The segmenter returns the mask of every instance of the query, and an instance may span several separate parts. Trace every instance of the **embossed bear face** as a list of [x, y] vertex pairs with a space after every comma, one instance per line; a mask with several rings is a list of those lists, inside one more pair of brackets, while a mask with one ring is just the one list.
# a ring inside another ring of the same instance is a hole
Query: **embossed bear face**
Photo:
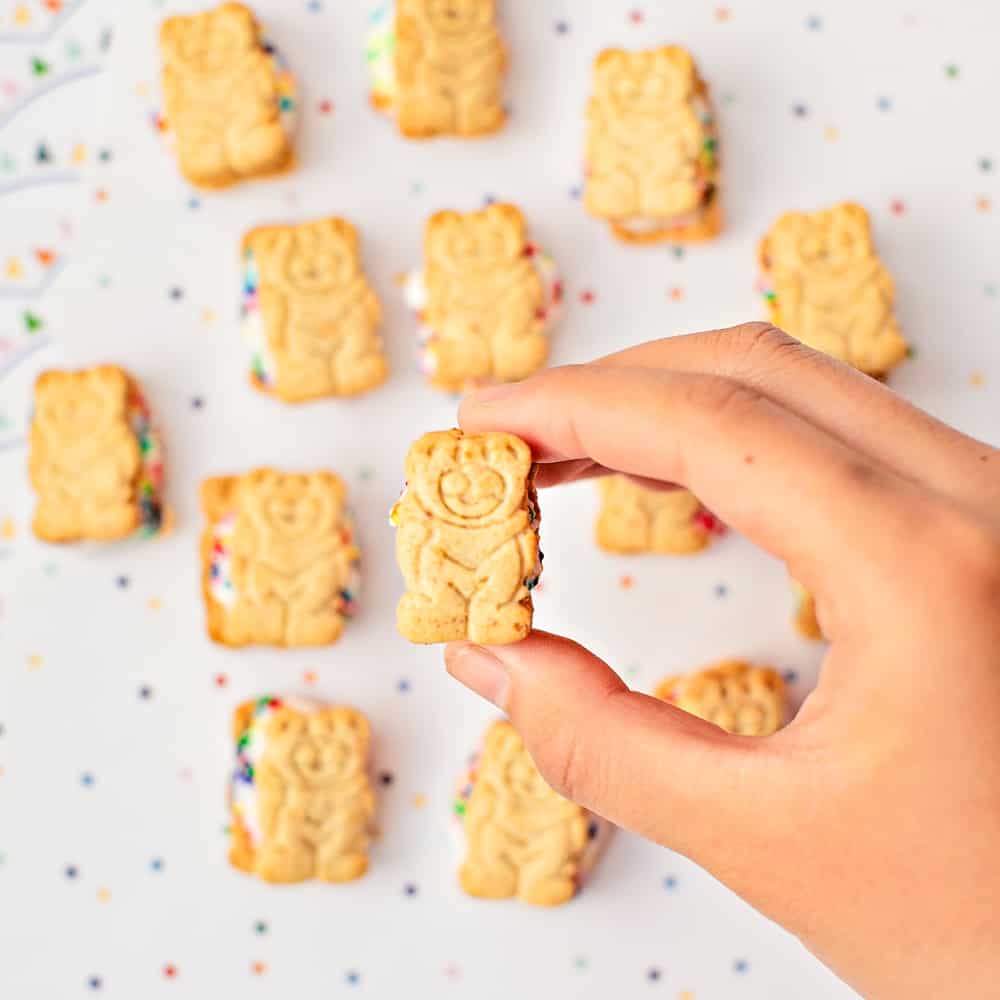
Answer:
[[466, 35], [492, 23], [494, 18], [494, 0], [413, 0], [413, 6], [420, 11], [436, 31], [443, 35]]
[[426, 243], [426, 254], [429, 264], [457, 274], [485, 275], [496, 270], [508, 267], [523, 255], [525, 244], [525, 226], [523, 217], [517, 207], [505, 205], [494, 205], [483, 211], [467, 213], [441, 212], [432, 218], [428, 228]]
[[228, 70], [256, 47], [256, 32], [253, 19], [249, 12], [237, 4], [227, 3], [213, 10], [196, 15], [171, 17], [165, 22], [160, 33], [166, 60], [180, 68], [195, 74], [214, 75]]
[[867, 214], [860, 205], [842, 204], [831, 209], [813, 213], [789, 213], [781, 218], [770, 233], [764, 248], [765, 265], [780, 269], [800, 271], [821, 277], [834, 278], [847, 274], [858, 265], [871, 258], [873, 251]]
[[306, 785], [322, 785], [347, 779], [362, 771], [365, 765], [368, 740], [368, 723], [358, 714], [348, 709], [326, 708], [303, 715], [285, 706], [277, 709], [268, 721], [265, 734], [268, 755], [278, 762], [280, 767]]
[[241, 493], [241, 511], [255, 526], [261, 535], [288, 542], [295, 542], [305, 539], [316, 538], [317, 542], [337, 529], [341, 517], [343, 489], [338, 479], [327, 473], [316, 473], [309, 475], [286, 475], [268, 470], [260, 470], [249, 475]]
[[482, 527], [505, 520], [523, 505], [525, 492], [524, 482], [531, 466], [531, 453], [524, 442], [506, 435], [472, 435], [461, 438], [446, 434], [426, 436], [434, 439], [425, 452], [427, 462], [418, 469], [414, 467], [412, 450], [407, 471], [408, 482], [415, 490], [421, 506], [435, 517], [447, 523], [470, 527]]
[[63, 441], [84, 440], [97, 437], [108, 428], [124, 419], [127, 385], [125, 379], [117, 372], [90, 371], [82, 375], [75, 373], [62, 373], [57, 377], [49, 377], [40, 383], [35, 392], [35, 421]]
[[607, 50], [598, 57], [595, 75], [595, 96], [611, 107], [617, 116], [642, 115], [660, 115], [689, 101], [694, 89], [694, 67], [689, 53], [678, 47], [671, 46], [651, 51], [628, 52], [621, 50]]
[[267, 282], [294, 294], [310, 295], [330, 292], [349, 284], [358, 273], [357, 234], [350, 224], [338, 219], [325, 219], [300, 225], [290, 229], [282, 227], [260, 230], [249, 236], [249, 245]]
[[509, 723], [500, 723], [491, 730], [487, 738], [487, 751], [490, 770], [489, 778], [522, 806], [537, 806], [563, 802], [563, 798], [549, 786], [540, 773], [517, 732]]

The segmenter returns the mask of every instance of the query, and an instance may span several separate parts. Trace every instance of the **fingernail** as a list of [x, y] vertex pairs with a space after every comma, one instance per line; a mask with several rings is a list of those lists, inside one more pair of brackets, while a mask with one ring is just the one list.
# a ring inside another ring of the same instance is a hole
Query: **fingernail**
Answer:
[[450, 644], [445, 651], [446, 668], [453, 677], [476, 693], [502, 710], [505, 710], [509, 685], [509, 677], [503, 662], [485, 648], [472, 643], [463, 642]]

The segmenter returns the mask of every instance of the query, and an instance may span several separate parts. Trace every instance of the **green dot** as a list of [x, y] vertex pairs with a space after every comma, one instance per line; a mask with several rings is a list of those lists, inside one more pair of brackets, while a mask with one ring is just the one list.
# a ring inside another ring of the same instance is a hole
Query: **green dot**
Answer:
[[582, 956], [577, 956], [574, 960], [574, 967], [579, 971], [586, 971], [589, 965], [587, 958]]
[[991, 282], [984, 285], [984, 290], [985, 294], [989, 297], [996, 297], [997, 293], [997, 285]]
[[945, 68], [945, 74], [950, 79], [956, 79], [959, 75], [959, 67], [955, 64], [948, 64]]

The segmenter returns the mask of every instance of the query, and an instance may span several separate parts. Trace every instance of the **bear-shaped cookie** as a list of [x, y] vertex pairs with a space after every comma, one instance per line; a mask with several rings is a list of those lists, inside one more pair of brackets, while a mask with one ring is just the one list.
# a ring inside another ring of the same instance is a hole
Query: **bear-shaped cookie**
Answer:
[[510, 643], [524, 638], [531, 630], [533, 610], [531, 592], [541, 571], [538, 543], [538, 514], [530, 449], [520, 438], [504, 433], [467, 434], [455, 430], [426, 433], [410, 447], [406, 460], [406, 486], [390, 517], [397, 527], [396, 552], [406, 590], [397, 607], [398, 630], [411, 642], [430, 643], [467, 639], [482, 643]]
[[791, 212], [779, 217], [759, 246], [759, 261], [762, 272], [761, 284], [772, 322], [809, 346], [841, 360], [870, 375], [881, 378], [908, 355], [908, 347], [894, 315], [894, 284], [874, 249], [868, 212], [857, 203], [843, 203], [814, 213]]
[[329, 396], [353, 396], [382, 384], [389, 370], [378, 331], [381, 315], [380, 305], [361, 268], [357, 230], [348, 222], [338, 218], [327, 218], [297, 225], [260, 227], [247, 234], [243, 242], [243, 332], [253, 354], [251, 381], [254, 386], [287, 402], [299, 402]]

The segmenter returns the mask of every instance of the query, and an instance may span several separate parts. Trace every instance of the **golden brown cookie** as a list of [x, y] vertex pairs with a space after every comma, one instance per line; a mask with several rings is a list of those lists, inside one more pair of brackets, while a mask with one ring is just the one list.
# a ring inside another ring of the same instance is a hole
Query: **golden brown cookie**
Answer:
[[693, 494], [686, 490], [658, 490], [644, 487], [623, 475], [610, 475], [598, 480], [601, 506], [596, 525], [596, 538], [599, 546], [609, 552], [631, 554], [648, 552], [671, 555], [693, 554], [710, 545], [712, 535], [720, 530], [717, 520], [707, 511]]
[[726, 660], [692, 674], [666, 678], [656, 687], [655, 696], [712, 723], [729, 732], [742, 735], [765, 736], [776, 732], [784, 723], [786, 708], [785, 684], [780, 674], [772, 668], [752, 665], [741, 660]]
[[377, 330], [381, 317], [380, 305], [361, 268], [358, 235], [351, 223], [335, 217], [296, 225], [275, 225], [253, 229], [243, 239], [243, 332], [252, 353], [251, 383], [257, 388], [291, 403], [331, 396], [354, 396], [376, 387], [386, 379], [388, 367]]
[[592, 215], [608, 221], [615, 236], [632, 243], [707, 241], [719, 233], [722, 225], [719, 191], [718, 142], [714, 115], [706, 83], [700, 78], [691, 53], [677, 45], [632, 52], [612, 48], [601, 52], [594, 63], [593, 92], [587, 108], [584, 206]]
[[367, 871], [375, 801], [368, 774], [370, 731], [366, 718], [356, 709], [267, 696], [241, 704], [234, 714], [236, 761], [230, 788], [230, 863], [236, 868], [272, 883], [292, 883], [312, 879], [336, 884], [357, 879]]
[[431, 217], [424, 232], [425, 268], [407, 276], [406, 299], [419, 318], [421, 367], [433, 387], [457, 393], [480, 384], [521, 380], [545, 365], [549, 350], [549, 332], [557, 317], [562, 297], [562, 286], [551, 257], [529, 240], [524, 216], [516, 206], [497, 203], [484, 210], [466, 213], [443, 211]]
[[514, 897], [539, 906], [564, 904], [575, 895], [583, 877], [595, 863], [610, 828], [609, 824], [556, 793], [541, 776], [515, 728], [507, 721], [495, 721], [487, 731], [481, 753], [473, 759], [454, 806], [463, 826], [467, 850], [458, 875], [463, 890], [471, 896], [494, 900]]
[[798, 631], [803, 637], [814, 640], [821, 640], [825, 638], [818, 620], [814, 596], [801, 585], [793, 580], [793, 588], [796, 599], [795, 624]]
[[869, 215], [861, 205], [847, 202], [813, 213], [790, 212], [780, 217], [759, 245], [759, 264], [762, 272], [761, 285], [772, 322], [807, 345], [843, 361], [872, 376], [883, 377], [908, 355], [908, 346], [898, 326], [893, 309], [895, 294], [893, 281], [879, 259], [872, 243]]
[[46, 371], [36, 379], [30, 437], [29, 476], [38, 499], [33, 524], [34, 535], [48, 542], [70, 542], [84, 539], [110, 541], [136, 534], [148, 537], [164, 529], [166, 515], [162, 500], [163, 478], [163, 448], [139, 386], [124, 369], [109, 364], [77, 371]]
[[459, 430], [426, 433], [410, 447], [406, 460], [406, 483], [403, 494], [393, 509], [390, 520], [397, 527], [396, 551], [406, 590], [397, 607], [397, 626], [402, 635], [414, 643], [434, 643], [463, 639], [492, 644], [511, 643], [524, 638], [531, 631], [533, 612], [531, 593], [541, 571], [538, 537], [539, 518], [530, 449], [520, 438], [504, 433], [465, 434]]
[[169, 17], [160, 28], [165, 127], [175, 149], [181, 173], [192, 184], [201, 188], [221, 188], [247, 179], [286, 171], [293, 163], [291, 134], [295, 97], [290, 74], [280, 68], [273, 52], [262, 43], [258, 24], [249, 8], [231, 1], [201, 13]]
[[337, 641], [354, 609], [360, 553], [354, 541], [353, 526], [345, 509], [346, 489], [334, 473], [292, 474], [264, 468], [238, 476], [209, 478], [202, 483], [201, 502], [206, 521], [201, 547], [203, 589], [209, 634], [215, 641], [232, 646], [259, 644], [288, 647], [329, 645]]
[[415, 139], [444, 135], [473, 138], [497, 131], [504, 123], [505, 113], [502, 102], [502, 83], [506, 65], [505, 48], [495, 25], [495, 0], [396, 0], [394, 10], [378, 13], [369, 33], [367, 55], [372, 81], [372, 103], [377, 109], [394, 115], [401, 134]]

